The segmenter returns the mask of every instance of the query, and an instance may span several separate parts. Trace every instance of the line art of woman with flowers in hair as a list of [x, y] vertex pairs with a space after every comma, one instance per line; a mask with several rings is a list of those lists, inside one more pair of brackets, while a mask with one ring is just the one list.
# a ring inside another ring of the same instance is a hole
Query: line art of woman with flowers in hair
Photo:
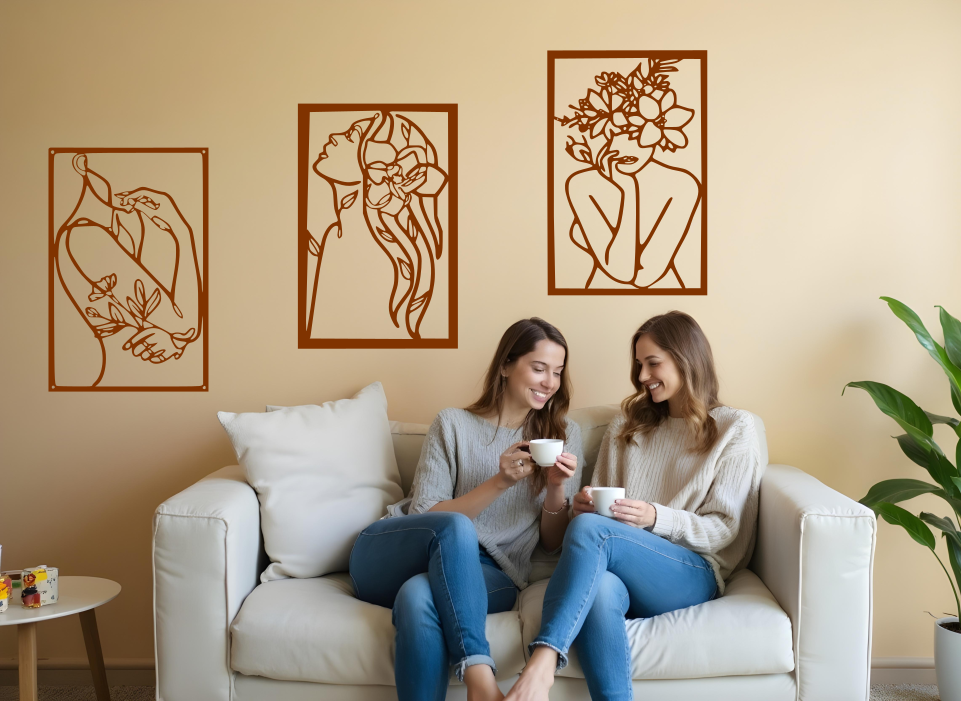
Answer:
[[326, 246], [331, 235], [340, 238], [344, 233], [343, 212], [360, 202], [369, 234], [391, 264], [394, 280], [388, 299], [384, 300], [384, 315], [396, 329], [403, 329], [411, 339], [421, 339], [420, 329], [434, 293], [437, 263], [444, 254], [444, 231], [438, 213], [438, 197], [447, 183], [447, 175], [438, 165], [437, 151], [425, 134], [410, 118], [386, 110], [376, 112], [372, 117], [355, 121], [346, 132], [329, 134], [327, 143], [312, 165], [312, 170], [330, 184], [336, 218], [318, 239], [309, 234], [307, 241], [308, 253], [317, 258], [310, 298], [308, 321], [308, 337], [312, 337], [315, 309], [318, 304], [318, 282]]
[[137, 387], [189, 385], [167, 372], [158, 376], [158, 365], [173, 366], [202, 335], [205, 312], [202, 293], [203, 284], [194, 233], [171, 194], [143, 187], [115, 194], [109, 181], [91, 168], [87, 153], [77, 153], [71, 160], [73, 169], [81, 178], [82, 188], [74, 207], [55, 232], [53, 255], [56, 273], [64, 291], [100, 346], [100, 370], [90, 387]]
[[564, 126], [577, 128], [584, 136], [581, 141], [569, 136], [565, 152], [588, 167], [571, 175], [566, 182], [567, 199], [575, 216], [569, 235], [574, 244], [593, 258], [593, 268], [583, 287], [646, 288], [673, 274], [682, 289], [685, 285], [673, 262], [688, 231], [701, 198], [701, 184], [691, 172], [655, 160], [656, 150], [673, 152], [689, 145], [683, 128], [694, 118], [694, 110], [679, 105], [668, 77], [681, 59], [644, 59], [626, 76], [616, 72], [604, 72], [594, 78], [599, 90], [589, 89], [586, 96], [571, 107], [573, 115], [553, 118]]

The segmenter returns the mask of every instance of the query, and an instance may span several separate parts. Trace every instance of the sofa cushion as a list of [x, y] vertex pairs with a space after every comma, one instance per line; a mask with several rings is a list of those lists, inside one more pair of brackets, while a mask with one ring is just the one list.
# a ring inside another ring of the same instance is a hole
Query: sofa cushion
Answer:
[[[231, 627], [231, 666], [234, 671], [276, 679], [341, 684], [394, 685], [394, 630], [390, 609], [366, 603], [355, 598], [349, 575], [344, 572], [317, 578], [274, 581], [259, 585], [247, 598]], [[521, 643], [521, 629], [518, 611], [487, 615], [486, 633], [498, 671], [498, 679], [506, 679], [520, 673], [525, 661]], [[452, 683], [459, 683], [452, 674]]]
[[[706, 677], [786, 673], [794, 669], [791, 622], [767, 588], [753, 572], [741, 569], [728, 580], [725, 593], [721, 598], [699, 605], [649, 618], [626, 621], [632, 662], [632, 679], [685, 679]], [[539, 632], [544, 595], [548, 582], [542, 581], [533, 584], [522, 592], [519, 605], [523, 626], [524, 651]], [[569, 665], [558, 675], [577, 678], [585, 677], [573, 647], [569, 655]]]
[[409, 494], [413, 481], [416, 469], [429, 426], [425, 424], [408, 423], [389, 421], [390, 429], [393, 446], [403, 490], [405, 496]]
[[389, 430], [386, 398], [379, 381], [362, 389], [352, 398], [315, 405], [297, 406], [264, 413], [217, 413], [227, 432], [249, 484], [257, 491], [261, 507], [261, 523], [265, 548], [272, 562], [260, 577], [262, 582], [289, 577], [311, 577], [347, 570], [350, 549], [361, 530], [384, 515], [387, 506], [403, 497]]

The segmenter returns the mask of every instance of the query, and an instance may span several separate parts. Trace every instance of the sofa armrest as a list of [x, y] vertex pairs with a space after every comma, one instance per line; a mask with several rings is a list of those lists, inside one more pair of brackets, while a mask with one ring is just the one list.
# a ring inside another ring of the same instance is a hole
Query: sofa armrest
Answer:
[[218, 470], [161, 504], [155, 512], [153, 527], [155, 655], [157, 681], [157, 698], [166, 701], [194, 699], [230, 699], [233, 675], [230, 668], [229, 627], [245, 598], [259, 582], [262, 546], [259, 505], [256, 493], [247, 483], [239, 465]]
[[769, 465], [761, 481], [757, 542], [751, 568], [762, 580], [791, 619], [793, 627], [796, 681], [799, 701], [869, 699], [873, 590], [873, 568], [877, 526], [874, 514], [871, 510], [828, 487], [810, 475], [790, 466]]

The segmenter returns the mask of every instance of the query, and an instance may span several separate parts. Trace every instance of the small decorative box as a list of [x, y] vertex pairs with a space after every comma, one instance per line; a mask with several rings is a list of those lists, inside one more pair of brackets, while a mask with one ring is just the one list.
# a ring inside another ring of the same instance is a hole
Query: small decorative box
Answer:
[[0, 576], [0, 614], [7, 610], [12, 593], [12, 579], [8, 576]]
[[11, 580], [11, 588], [9, 596], [11, 602], [20, 601], [21, 583], [22, 571], [7, 571], [5, 572], [0, 572], [0, 578], [5, 578]]
[[58, 568], [41, 565], [33, 568], [24, 569], [21, 574], [21, 600], [24, 607], [31, 608], [38, 608], [44, 605], [56, 603], [58, 599]]

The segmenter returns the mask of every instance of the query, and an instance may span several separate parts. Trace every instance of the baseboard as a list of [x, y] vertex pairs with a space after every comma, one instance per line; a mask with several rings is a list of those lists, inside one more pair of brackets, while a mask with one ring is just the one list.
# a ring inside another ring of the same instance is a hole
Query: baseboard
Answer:
[[907, 657], [889, 657], [885, 658], [872, 658], [871, 684], [919, 684], [932, 685], [937, 683], [933, 658]]
[[[936, 679], [933, 658], [905, 657], [872, 658], [871, 684], [936, 684]], [[38, 684], [51, 686], [81, 686], [93, 684], [86, 658], [60, 658], [56, 659], [39, 659], [38, 664]], [[150, 686], [155, 684], [154, 660], [150, 658], [140, 659], [119, 658], [105, 660], [109, 685]], [[0, 686], [14, 686], [18, 684], [18, 667], [16, 658], [0, 659]]]
[[[46, 659], [40, 658], [38, 662], [38, 685], [49, 686], [92, 686], [92, 678], [86, 658], [68, 658]], [[150, 658], [108, 658], [104, 661], [109, 686], [155, 686], [154, 660]], [[0, 686], [18, 686], [18, 663], [16, 658], [0, 658]]]

